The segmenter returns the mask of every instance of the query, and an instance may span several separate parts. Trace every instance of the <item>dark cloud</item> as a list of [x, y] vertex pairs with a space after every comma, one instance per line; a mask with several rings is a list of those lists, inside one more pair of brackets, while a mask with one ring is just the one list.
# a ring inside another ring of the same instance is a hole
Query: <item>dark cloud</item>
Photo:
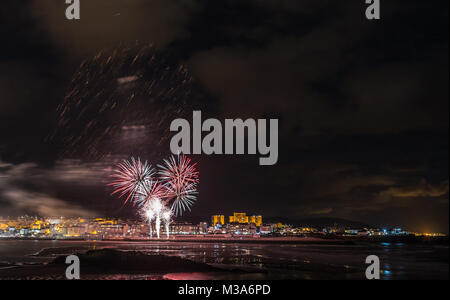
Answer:
[[67, 6], [63, 1], [57, 2], [50, 0], [33, 0], [31, 4], [33, 15], [40, 24], [43, 31], [47, 34], [54, 44], [62, 47], [69, 53], [83, 56], [96, 53], [100, 49], [107, 47], [113, 47], [120, 43], [126, 43], [138, 41], [154, 43], [160, 47], [164, 47], [176, 39], [187, 37], [189, 33], [186, 28], [192, 14], [197, 8], [196, 1], [187, 0], [169, 1], [159, 0], [155, 1], [135, 0], [128, 0], [125, 6], [122, 0], [99, 0], [83, 1], [80, 20], [70, 22], [65, 19], [65, 11]]
[[392, 197], [407, 198], [428, 197], [437, 198], [445, 196], [449, 193], [449, 181], [444, 181], [437, 185], [433, 185], [429, 183], [423, 178], [419, 183], [412, 186], [395, 187], [391, 187], [388, 189], [381, 192], [380, 195], [382, 197]]
[[104, 173], [100, 169], [93, 166], [82, 165], [76, 162], [61, 162], [51, 169], [44, 169], [33, 163], [14, 164], [4, 163], [0, 161], [0, 200], [2, 204], [2, 215], [20, 215], [25, 213], [31, 215], [50, 217], [71, 216], [91, 217], [96, 215], [95, 211], [88, 209], [86, 203], [84, 203], [85, 208], [80, 201], [74, 202], [68, 201], [71, 197], [59, 197], [57, 190], [66, 187], [66, 193], [74, 192], [77, 188], [85, 189], [89, 186], [95, 185], [98, 186], [104, 177]]
[[[240, 115], [259, 116], [269, 114], [282, 116], [286, 130], [293, 128], [301, 128], [303, 134], [318, 134], [322, 131], [332, 131], [340, 134], [400, 132], [407, 130], [440, 129], [448, 129], [448, 122], [445, 122], [448, 105], [448, 92], [443, 83], [448, 76], [435, 78], [440, 82], [439, 86], [426, 80], [438, 72], [443, 72], [448, 66], [448, 60], [443, 52], [440, 56], [424, 57], [419, 63], [418, 60], [373, 62], [381, 55], [369, 48], [364, 50], [363, 45], [372, 43], [378, 39], [378, 34], [370, 24], [349, 16], [354, 10], [350, 9], [338, 18], [312, 26], [301, 35], [275, 36], [262, 47], [240, 45], [222, 46], [196, 53], [190, 61], [193, 72], [222, 101], [224, 113], [228, 115]], [[424, 99], [430, 91], [438, 96], [433, 101], [441, 103], [431, 108]], [[391, 52], [389, 46], [382, 52]], [[442, 50], [446, 49], [446, 45], [442, 44]], [[391, 18], [399, 17], [396, 13]]]

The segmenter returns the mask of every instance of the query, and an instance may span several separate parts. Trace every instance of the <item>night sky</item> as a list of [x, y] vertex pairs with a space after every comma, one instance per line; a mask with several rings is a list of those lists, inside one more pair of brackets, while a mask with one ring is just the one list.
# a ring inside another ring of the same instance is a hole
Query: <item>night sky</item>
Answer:
[[[365, 0], [286, 0], [206, 1], [172, 0], [81, 0], [81, 21], [66, 21], [64, 1], [44, 0], [2, 0], [0, 13], [0, 215], [85, 216], [133, 217], [134, 209], [112, 195], [106, 184], [115, 160], [133, 155], [143, 157], [155, 165], [170, 154], [168, 125], [175, 117], [192, 115], [192, 110], [200, 108], [205, 115], [222, 120], [226, 118], [279, 118], [279, 162], [274, 166], [258, 166], [258, 156], [193, 156], [200, 169], [200, 194], [190, 216], [202, 216], [208, 221], [211, 214], [230, 214], [236, 210], [270, 217], [287, 217], [292, 219], [341, 218], [383, 226], [402, 226], [409, 230], [448, 232], [449, 201], [448, 0], [382, 0], [382, 20], [369, 22], [365, 17]], [[100, 107], [108, 98], [118, 105], [106, 112]], [[130, 60], [137, 52], [142, 54], [138, 62], [131, 67]], [[158, 83], [151, 94], [146, 87], [153, 79]], [[137, 100], [131, 105], [125, 104], [131, 94]], [[133, 78], [131, 84], [121, 84], [122, 78]]]

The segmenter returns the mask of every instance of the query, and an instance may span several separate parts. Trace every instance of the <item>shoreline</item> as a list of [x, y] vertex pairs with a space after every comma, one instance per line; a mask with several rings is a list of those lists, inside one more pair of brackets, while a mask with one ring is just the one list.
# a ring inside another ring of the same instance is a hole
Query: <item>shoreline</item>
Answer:
[[159, 239], [155, 238], [140, 238], [96, 239], [70, 238], [63, 239], [23, 237], [1, 237], [0, 240], [23, 241], [53, 241], [62, 242], [66, 241], [87, 242], [115, 242], [138, 243], [168, 242], [175, 243], [181, 242], [204, 243], [241, 243], [264, 244], [299, 244], [350, 245], [358, 242], [377, 243], [381, 242], [392, 243], [425, 243], [449, 245], [448, 241], [448, 237], [418, 237], [414, 236], [392, 237], [351, 237], [347, 236], [343, 237], [270, 237], [255, 238], [251, 237], [216, 237], [194, 236], [190, 237], [186, 236], [174, 236], [168, 239], [164, 238]]

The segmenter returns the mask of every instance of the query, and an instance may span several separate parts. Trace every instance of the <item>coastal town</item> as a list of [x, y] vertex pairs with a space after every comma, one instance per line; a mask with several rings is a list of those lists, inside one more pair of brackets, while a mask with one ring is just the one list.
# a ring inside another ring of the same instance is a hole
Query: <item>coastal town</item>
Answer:
[[[195, 237], [237, 238], [302, 237], [373, 237], [408, 236], [441, 237], [447, 236], [440, 233], [423, 233], [411, 232], [398, 228], [357, 228], [345, 227], [337, 224], [320, 228], [309, 226], [298, 226], [280, 223], [265, 223], [261, 215], [248, 215], [244, 213], [235, 213], [231, 216], [217, 215], [211, 216], [210, 221], [196, 224], [185, 222], [173, 222], [162, 228], [161, 239], [171, 239]], [[97, 240], [142, 240], [154, 238], [150, 235], [151, 229], [149, 224], [145, 222], [112, 218], [42, 218], [27, 216], [15, 217], [17, 218], [0, 217], [0, 238], [64, 239]]]

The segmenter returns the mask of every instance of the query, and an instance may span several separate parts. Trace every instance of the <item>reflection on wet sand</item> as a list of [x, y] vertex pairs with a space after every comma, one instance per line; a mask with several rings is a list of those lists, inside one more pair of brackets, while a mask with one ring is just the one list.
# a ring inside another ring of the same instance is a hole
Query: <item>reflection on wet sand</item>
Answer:
[[[0, 241], [1, 262], [3, 267], [8, 267], [22, 263], [46, 263], [58, 256], [62, 256], [74, 253], [84, 253], [90, 250], [113, 249], [123, 251], [141, 252], [148, 255], [162, 255], [176, 257], [210, 265], [221, 270], [220, 272], [181, 272], [170, 270], [163, 272], [149, 272], [145, 275], [141, 274], [89, 274], [91, 278], [118, 279], [194, 279], [198, 280], [209, 279], [364, 279], [365, 259], [368, 255], [378, 255], [382, 263], [382, 279], [448, 279], [448, 245], [435, 245], [392, 243], [356, 243], [351, 245], [293, 244], [209, 243], [179, 242], [118, 242], [32, 241]], [[0, 267], [0, 278], [4, 277]], [[10, 268], [8, 274], [15, 274]]]

